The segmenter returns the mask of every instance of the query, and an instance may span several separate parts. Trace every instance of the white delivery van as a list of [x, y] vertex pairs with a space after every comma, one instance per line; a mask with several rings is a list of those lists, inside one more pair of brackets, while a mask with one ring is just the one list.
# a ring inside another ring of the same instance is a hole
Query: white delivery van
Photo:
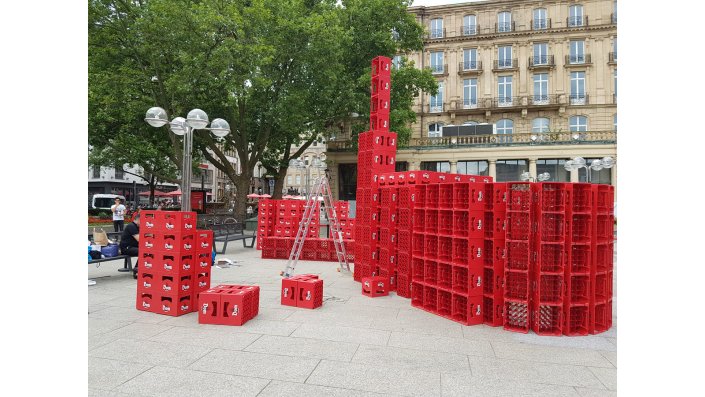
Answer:
[[94, 194], [92, 200], [92, 205], [91, 203], [93, 209], [103, 209], [110, 210], [114, 202], [115, 198], [120, 198], [125, 205], [125, 197], [121, 195], [109, 194]]

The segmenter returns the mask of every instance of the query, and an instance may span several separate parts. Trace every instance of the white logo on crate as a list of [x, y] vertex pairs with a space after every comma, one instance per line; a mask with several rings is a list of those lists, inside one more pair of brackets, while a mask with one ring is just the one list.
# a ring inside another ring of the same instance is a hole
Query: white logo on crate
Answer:
[[478, 225], [477, 229], [480, 230], [482, 229], [482, 220], [478, 220]]
[[201, 242], [201, 248], [208, 248], [209, 246], [209, 244], [204, 242]]
[[477, 256], [479, 259], [482, 255], [482, 250], [481, 248], [477, 248]]
[[186, 250], [190, 250], [192, 246], [190, 245], [192, 244], [184, 243], [184, 249]]
[[204, 316], [207, 312], [208, 304], [206, 303], [205, 302], [202, 306], [202, 314], [204, 314]]
[[288, 296], [288, 288], [284, 288], [283, 294], [285, 298], [286, 297]]
[[189, 223], [185, 223], [184, 226], [185, 229], [192, 229], [193, 225]]
[[166, 223], [166, 229], [174, 229], [174, 225], [169, 223]]
[[163, 290], [168, 291], [172, 290], [171, 289], [171, 286], [169, 285], [163, 285]]
[[146, 223], [146, 228], [153, 228], [154, 226], [154, 224], [149, 222], [148, 220]]
[[238, 305], [234, 305], [233, 309], [232, 316], [237, 316], [239, 312], [239, 310]]
[[150, 262], [144, 262], [144, 267], [147, 268], [152, 268], [152, 263]]
[[200, 264], [201, 267], [207, 267], [207, 262], [205, 262], [201, 261]]
[[165, 270], [172, 270], [172, 266], [168, 264], [165, 263], [164, 266]]
[[153, 246], [153, 244], [151, 242], [147, 241], [145, 243], [145, 247], [148, 248], [152, 248]]
[[482, 284], [481, 280], [481, 276], [479, 276], [478, 275], [477, 280], [476, 286], [480, 287]]
[[307, 291], [306, 298], [306, 300], [311, 300], [311, 291]]
[[187, 305], [182, 305], [181, 308], [182, 311], [185, 311], [189, 309], [189, 306]]
[[149, 308], [151, 305], [150, 304], [143, 301], [142, 303], [142, 307], [145, 308]]
[[145, 281], [143, 284], [144, 287], [146, 288], [150, 288], [151, 286], [151, 284]]
[[475, 178], [474, 177], [470, 177], [472, 178], [469, 178], [469, 182], [475, 182]]
[[482, 306], [478, 305], [476, 307], [476, 314], [478, 317], [481, 313], [481, 307]]
[[182, 291], [185, 291], [189, 289], [190, 288], [189, 284], [183, 284], [182, 287]]
[[483, 192], [481, 191], [479, 192], [478, 193], [478, 201], [483, 201]]
[[204, 287], [206, 286], [206, 282], [199, 282], [199, 287]]
[[164, 248], [169, 250], [173, 249], [173, 245], [169, 244], [170, 243], [165, 243]]
[[[364, 286], [368, 288], [368, 290], [370, 286], [369, 281], [365, 281]], [[380, 283], [377, 285], [381, 287], [382, 285], [382, 283]]]
[[162, 310], [166, 312], [170, 311], [170, 307], [169, 307], [165, 305], [163, 305], [162, 308]]
[[378, 282], [378, 285], [376, 285], [380, 288], [384, 288], [384, 283], [382, 282]]
[[189, 270], [190, 268], [190, 264], [186, 263], [184, 263], [183, 266], [183, 270]]

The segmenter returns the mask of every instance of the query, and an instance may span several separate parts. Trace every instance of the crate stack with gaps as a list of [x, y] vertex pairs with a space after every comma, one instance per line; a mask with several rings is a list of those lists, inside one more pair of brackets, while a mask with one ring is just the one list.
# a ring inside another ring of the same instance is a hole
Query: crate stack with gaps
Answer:
[[482, 323], [515, 332], [534, 332], [540, 335], [586, 335], [604, 332], [612, 326], [613, 260], [614, 250], [614, 190], [612, 186], [581, 183], [531, 182], [495, 182], [488, 176], [460, 175], [428, 171], [394, 172], [396, 134], [387, 132], [386, 84], [385, 57], [373, 59], [371, 130], [359, 136], [356, 241], [355, 281], [362, 281], [362, 294], [371, 297], [384, 297], [394, 290], [398, 296], [410, 298], [413, 306], [467, 325]]
[[199, 293], [210, 288], [213, 241], [213, 232], [208, 230], [196, 230], [197, 216], [195, 212], [157, 211], [141, 211], [138, 261], [139, 265], [136, 309], [172, 316], [178, 316], [195, 311]]
[[379, 174], [394, 171], [396, 154], [397, 134], [389, 131], [391, 72], [391, 58], [379, 56], [372, 60], [370, 130], [360, 134], [358, 140], [358, 168], [356, 197], [357, 201], [357, 215], [354, 227], [355, 247], [354, 253], [355, 263], [353, 276], [356, 281], [373, 276], [381, 276], [389, 278], [389, 286], [393, 290], [396, 283], [395, 277], [396, 239], [395, 233], [396, 215], [396, 197], [391, 197], [392, 191], [388, 189], [384, 192], [385, 205], [382, 205], [382, 194], [379, 183]]

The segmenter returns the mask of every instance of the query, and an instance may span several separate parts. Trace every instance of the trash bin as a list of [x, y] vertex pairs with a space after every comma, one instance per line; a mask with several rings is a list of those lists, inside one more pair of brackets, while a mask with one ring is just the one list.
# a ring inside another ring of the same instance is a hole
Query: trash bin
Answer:
[[253, 218], [246, 219], [245, 224], [245, 230], [250, 231], [256, 231], [258, 222], [257, 217], [253, 217]]

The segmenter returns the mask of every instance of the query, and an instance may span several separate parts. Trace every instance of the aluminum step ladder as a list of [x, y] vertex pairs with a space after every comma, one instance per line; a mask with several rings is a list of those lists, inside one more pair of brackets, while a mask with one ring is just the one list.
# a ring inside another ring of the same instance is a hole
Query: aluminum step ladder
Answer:
[[312, 191], [307, 196], [305, 208], [285, 270], [279, 274], [288, 279], [292, 276], [301, 254], [310, 225], [314, 215], [318, 216], [316, 209], [321, 197], [323, 198], [323, 204], [325, 208], [325, 214], [328, 219], [333, 235], [333, 243], [335, 248], [339, 266], [338, 271], [342, 270], [349, 273], [350, 269], [343, 240], [343, 236], [337, 214], [333, 205], [332, 195], [327, 176], [323, 176], [316, 179]]

